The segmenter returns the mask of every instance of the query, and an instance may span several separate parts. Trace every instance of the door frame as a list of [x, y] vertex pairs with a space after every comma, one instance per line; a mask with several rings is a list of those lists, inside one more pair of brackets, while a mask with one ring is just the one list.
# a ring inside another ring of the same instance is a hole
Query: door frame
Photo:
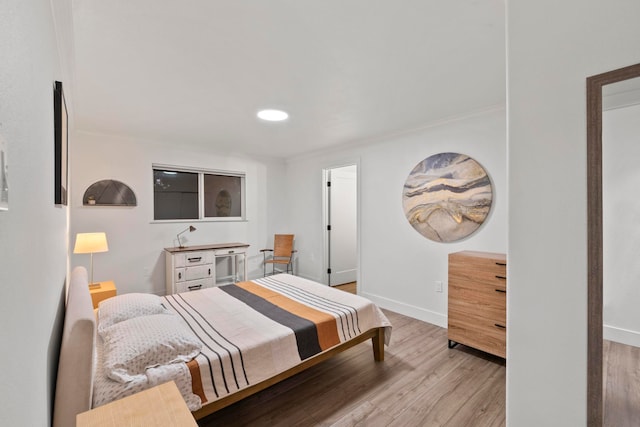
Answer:
[[592, 427], [601, 427], [603, 423], [604, 408], [603, 403], [603, 226], [602, 209], [602, 92], [603, 86], [633, 78], [640, 77], [640, 63], [589, 77], [586, 81], [587, 93], [587, 253], [588, 276], [587, 307], [588, 314], [587, 335], [587, 426]]
[[[357, 159], [352, 161], [347, 161], [331, 165], [322, 169], [322, 225], [323, 247], [323, 259], [322, 282], [330, 286], [330, 278], [328, 272], [330, 261], [330, 245], [329, 234], [326, 229], [329, 224], [329, 217], [330, 201], [328, 195], [329, 193], [327, 183], [330, 178], [330, 170], [351, 166], [356, 166], [356, 261], [356, 279], [357, 283], [361, 283], [360, 236], [361, 211], [360, 206], [360, 161]], [[358, 285], [358, 294], [361, 288]]]

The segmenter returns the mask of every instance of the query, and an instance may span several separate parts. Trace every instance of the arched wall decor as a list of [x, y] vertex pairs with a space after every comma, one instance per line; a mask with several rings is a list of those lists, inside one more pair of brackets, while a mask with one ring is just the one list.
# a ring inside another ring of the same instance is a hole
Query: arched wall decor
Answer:
[[426, 238], [438, 242], [455, 242], [472, 234], [480, 227], [487, 217], [491, 208], [493, 195], [491, 181], [484, 168], [469, 156], [457, 153], [440, 153], [431, 156], [418, 163], [410, 173], [404, 185], [403, 194], [403, 207], [405, 215], [412, 227]]
[[119, 181], [108, 179], [96, 182], [88, 187], [83, 196], [83, 205], [88, 206], [137, 206], [136, 196], [130, 187]]

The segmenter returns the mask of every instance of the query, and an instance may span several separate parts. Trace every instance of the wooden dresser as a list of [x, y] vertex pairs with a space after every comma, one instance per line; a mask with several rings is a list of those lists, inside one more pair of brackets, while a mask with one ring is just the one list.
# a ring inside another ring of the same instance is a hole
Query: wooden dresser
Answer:
[[469, 251], [464, 251], [449, 254], [448, 277], [448, 329], [449, 349], [459, 343], [469, 346], [506, 359], [506, 294], [507, 290], [506, 269], [506, 258], [505, 254]]

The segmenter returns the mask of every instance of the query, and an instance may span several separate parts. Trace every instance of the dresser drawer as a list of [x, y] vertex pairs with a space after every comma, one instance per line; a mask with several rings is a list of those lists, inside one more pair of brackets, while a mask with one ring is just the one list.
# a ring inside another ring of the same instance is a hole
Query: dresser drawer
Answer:
[[461, 287], [449, 284], [449, 298], [448, 302], [450, 315], [469, 315], [481, 317], [506, 327], [506, 293], [496, 289], [490, 288], [488, 292], [479, 286], [475, 288], [466, 286]]
[[174, 255], [174, 267], [184, 267], [201, 265], [206, 264], [212, 264], [214, 260], [214, 251], [192, 251]]
[[174, 280], [176, 283], [180, 282], [200, 279], [213, 277], [214, 271], [213, 264], [207, 264], [205, 265], [200, 265], [188, 267], [180, 268], [176, 268], [174, 271]]
[[494, 322], [483, 317], [471, 315], [467, 313], [460, 313], [453, 317], [450, 312], [448, 324], [448, 339], [461, 343], [498, 356], [504, 358], [506, 357], [506, 327], [498, 322]]
[[192, 291], [213, 287], [215, 284], [214, 278], [209, 278], [207, 279], [195, 280], [177, 283], [176, 283], [175, 287], [177, 293]]
[[484, 284], [491, 286], [500, 286], [506, 289], [506, 260], [499, 258], [484, 258], [476, 256], [470, 256], [458, 254], [449, 254], [449, 280], [459, 282], [468, 282]]

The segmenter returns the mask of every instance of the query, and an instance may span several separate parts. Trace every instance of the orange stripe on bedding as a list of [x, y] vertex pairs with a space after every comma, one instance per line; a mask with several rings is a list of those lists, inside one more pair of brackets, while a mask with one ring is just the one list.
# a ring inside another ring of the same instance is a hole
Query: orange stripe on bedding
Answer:
[[199, 365], [195, 358], [186, 363], [191, 375], [192, 381], [192, 390], [193, 394], [199, 396], [201, 400], [203, 405], [207, 402], [207, 399], [204, 392], [200, 370]]
[[295, 315], [313, 322], [316, 326], [318, 336], [318, 340], [320, 347], [323, 351], [340, 343], [340, 339], [338, 333], [336, 318], [329, 314], [312, 308], [289, 298], [279, 293], [261, 286], [253, 282], [246, 281], [235, 284], [246, 291], [258, 296], [283, 309]]

